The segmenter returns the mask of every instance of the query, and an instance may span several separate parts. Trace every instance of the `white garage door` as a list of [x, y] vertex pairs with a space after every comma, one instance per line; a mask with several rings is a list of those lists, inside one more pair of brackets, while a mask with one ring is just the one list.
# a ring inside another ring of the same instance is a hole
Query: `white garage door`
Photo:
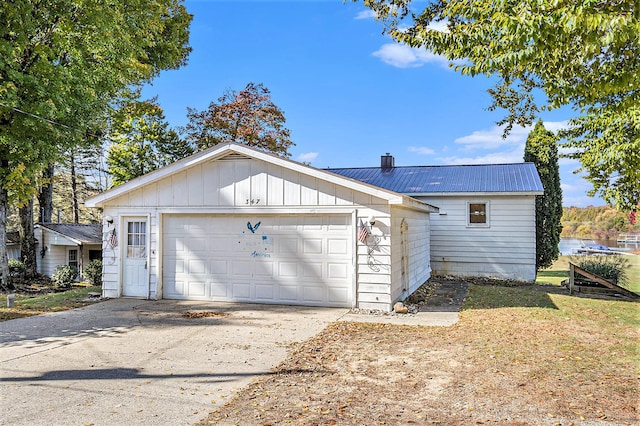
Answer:
[[350, 307], [353, 298], [352, 281], [351, 215], [272, 215], [254, 216], [232, 215], [165, 215], [163, 226], [163, 297], [169, 299], [187, 299], [255, 302]]

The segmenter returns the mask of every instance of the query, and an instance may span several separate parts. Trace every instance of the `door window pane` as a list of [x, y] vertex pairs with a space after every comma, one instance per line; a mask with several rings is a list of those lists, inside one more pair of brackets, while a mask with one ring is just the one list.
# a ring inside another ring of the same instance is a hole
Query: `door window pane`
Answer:
[[142, 258], [146, 257], [146, 222], [142, 221], [127, 222], [127, 257], [132, 258]]

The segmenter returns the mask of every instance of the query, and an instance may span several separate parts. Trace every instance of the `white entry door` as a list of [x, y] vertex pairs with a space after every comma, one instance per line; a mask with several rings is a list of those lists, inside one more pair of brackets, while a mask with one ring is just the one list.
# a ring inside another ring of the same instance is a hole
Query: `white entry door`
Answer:
[[149, 286], [147, 248], [148, 243], [147, 226], [147, 218], [125, 218], [124, 229], [125, 234], [123, 240], [124, 245], [123, 262], [123, 296], [132, 297], [148, 297]]

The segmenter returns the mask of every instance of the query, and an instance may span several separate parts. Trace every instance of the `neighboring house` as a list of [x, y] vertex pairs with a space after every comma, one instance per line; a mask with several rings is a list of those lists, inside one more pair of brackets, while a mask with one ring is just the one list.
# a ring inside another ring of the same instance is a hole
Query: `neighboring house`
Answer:
[[432, 215], [430, 240], [431, 244], [431, 266], [436, 275], [480, 276], [533, 281], [536, 276], [536, 265], [535, 196], [544, 194], [542, 184], [534, 164], [530, 163], [453, 166], [394, 167], [393, 157], [388, 154], [381, 157], [381, 167], [328, 169], [334, 173], [392, 191], [404, 194], [438, 207], [439, 214]]
[[79, 279], [83, 279], [84, 273], [84, 268], [88, 262], [95, 259], [102, 260], [102, 224], [69, 224], [37, 223], [34, 232], [37, 241], [36, 248], [38, 253], [37, 264], [38, 273], [51, 277], [56, 268], [61, 265], [68, 265], [75, 268], [79, 271]]
[[391, 310], [394, 302], [405, 298], [430, 277], [430, 213], [437, 212], [437, 208], [411, 197], [344, 177], [238, 144], [221, 144], [121, 185], [86, 201], [85, 206], [103, 208], [104, 218], [103, 269], [103, 296], [108, 297], [127, 297], [230, 301], [346, 307]]
[[19, 232], [15, 231], [10, 231], [12, 232], [7, 232], [6, 239], [7, 239], [6, 243], [7, 253], [8, 259], [15, 259], [20, 260], [21, 256], [20, 239]]

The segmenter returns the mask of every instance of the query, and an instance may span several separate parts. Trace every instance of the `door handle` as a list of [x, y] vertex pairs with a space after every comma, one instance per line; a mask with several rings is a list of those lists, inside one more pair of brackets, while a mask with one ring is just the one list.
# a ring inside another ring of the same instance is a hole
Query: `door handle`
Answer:
[[145, 264], [144, 265], [145, 269], [147, 269], [147, 260], [145, 260]]

